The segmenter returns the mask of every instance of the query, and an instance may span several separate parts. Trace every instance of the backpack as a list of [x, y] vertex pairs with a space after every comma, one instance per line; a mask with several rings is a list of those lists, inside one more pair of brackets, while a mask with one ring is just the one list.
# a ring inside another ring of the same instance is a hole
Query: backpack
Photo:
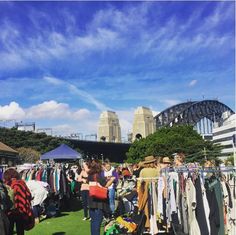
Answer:
[[14, 209], [14, 191], [7, 185], [2, 184], [4, 183], [0, 183], [0, 209], [4, 211], [8, 211]]

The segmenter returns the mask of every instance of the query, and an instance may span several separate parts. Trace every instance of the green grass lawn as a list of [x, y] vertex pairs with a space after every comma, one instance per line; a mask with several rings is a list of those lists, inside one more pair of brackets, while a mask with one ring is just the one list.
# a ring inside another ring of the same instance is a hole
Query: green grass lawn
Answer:
[[30, 231], [26, 232], [26, 235], [90, 235], [90, 221], [84, 221], [82, 220], [83, 216], [83, 210], [79, 210], [81, 211], [69, 212], [62, 212], [60, 216], [59, 217], [46, 219], [41, 222], [37, 225]]

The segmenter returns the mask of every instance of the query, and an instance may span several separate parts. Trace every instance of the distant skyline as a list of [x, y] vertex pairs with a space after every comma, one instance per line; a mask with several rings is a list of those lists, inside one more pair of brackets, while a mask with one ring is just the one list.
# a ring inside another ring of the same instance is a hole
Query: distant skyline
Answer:
[[145, 106], [157, 113], [172, 105], [190, 100], [217, 99], [235, 110], [235, 2], [172, 2], [68, 2], [0, 2], [0, 59], [0, 120], [9, 119], [14, 119], [18, 121], [36, 121], [36, 128], [52, 127], [54, 134], [68, 134], [74, 132], [88, 134], [97, 133], [99, 116], [102, 111], [109, 110], [115, 111], [119, 117], [123, 138], [132, 128], [134, 110], [139, 106]]

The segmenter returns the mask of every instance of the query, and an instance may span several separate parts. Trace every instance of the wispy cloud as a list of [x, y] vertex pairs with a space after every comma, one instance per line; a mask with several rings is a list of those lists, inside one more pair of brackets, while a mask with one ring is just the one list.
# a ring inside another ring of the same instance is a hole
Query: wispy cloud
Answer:
[[[74, 30], [71, 29], [71, 25], [76, 25], [77, 20], [73, 14], [64, 13], [63, 18], [65, 22], [62, 26], [64, 34], [56, 26], [55, 20], [51, 20], [50, 13], [31, 9], [30, 17], [33, 29], [35, 30], [31, 37], [24, 37], [15, 23], [3, 19], [1, 24], [1, 42], [5, 51], [0, 51], [0, 56], [5, 59], [5, 63], [1, 63], [0, 70], [10, 70], [9, 64], [13, 64], [15, 69], [20, 69], [34, 66], [42, 68], [48, 68], [48, 63], [52, 63], [56, 60], [69, 60], [74, 57], [78, 62], [83, 61], [92, 53], [103, 53], [120, 50], [123, 55], [126, 50], [133, 59], [144, 54], [157, 58], [156, 62], [160, 65], [182, 59], [187, 55], [207, 49], [215, 49], [221, 47], [228, 48], [233, 45], [233, 34], [220, 35], [217, 31], [217, 27], [223, 24], [227, 21], [233, 18], [233, 8], [231, 3], [219, 3], [211, 15], [201, 19], [201, 14], [206, 5], [200, 4], [204, 7], [199, 7], [196, 11], [197, 13], [190, 15], [185, 22], [181, 22], [177, 17], [171, 16], [161, 24], [161, 10], [157, 11], [157, 24], [147, 27], [150, 14], [154, 6], [157, 10], [162, 8], [161, 4], [155, 3], [145, 3], [141, 4], [130, 4], [125, 10], [112, 7], [108, 7], [95, 13], [91, 21], [87, 23], [84, 33], [80, 34]], [[42, 31], [42, 25], [41, 20], [49, 25]], [[189, 27], [191, 27], [192, 33], [188, 34]], [[196, 24], [200, 19], [203, 24]]]
[[197, 80], [195, 79], [191, 81], [190, 81], [189, 85], [188, 83], [189, 87], [192, 87], [196, 85], [197, 84]]
[[60, 85], [64, 87], [72, 93], [73, 93], [79, 96], [85, 101], [93, 105], [98, 109], [102, 111], [110, 109], [106, 106], [106, 105], [100, 102], [96, 99], [90, 94], [89, 93], [82, 90], [78, 88], [74, 85], [62, 80], [58, 79], [59, 78], [50, 77], [46, 76], [45, 78], [44, 76], [44, 80], [54, 85]]

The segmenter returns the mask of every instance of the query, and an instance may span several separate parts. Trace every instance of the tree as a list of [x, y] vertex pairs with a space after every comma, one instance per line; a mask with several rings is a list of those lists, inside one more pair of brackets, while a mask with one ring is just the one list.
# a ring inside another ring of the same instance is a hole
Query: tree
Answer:
[[233, 156], [229, 156], [225, 161], [225, 165], [228, 166], [234, 166], [234, 156], [232, 155]]
[[22, 163], [35, 163], [40, 159], [40, 155], [42, 155], [37, 151], [31, 148], [20, 147], [20, 148], [17, 149], [17, 150], [19, 153], [20, 158]]
[[173, 153], [183, 152], [186, 156], [186, 161], [191, 162], [195, 161], [200, 162], [204, 160], [204, 147], [207, 152], [207, 159], [214, 159], [220, 155], [220, 151], [219, 147], [215, 147], [212, 142], [203, 140], [203, 138], [194, 130], [192, 126], [186, 125], [182, 125], [180, 126], [166, 127], [162, 128], [146, 138], [140, 140], [136, 140], [131, 146], [127, 154], [127, 158], [128, 162], [137, 162], [143, 160], [145, 156], [151, 155], [158, 156], [167, 156], [171, 157]]

